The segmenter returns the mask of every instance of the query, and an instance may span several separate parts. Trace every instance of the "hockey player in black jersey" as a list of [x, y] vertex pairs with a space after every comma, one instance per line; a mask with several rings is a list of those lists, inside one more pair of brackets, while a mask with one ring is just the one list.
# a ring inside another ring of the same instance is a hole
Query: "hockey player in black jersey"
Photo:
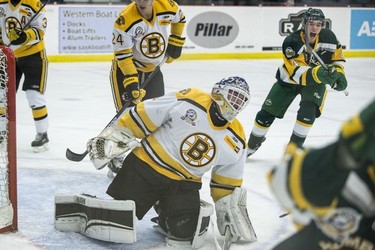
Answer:
[[[327, 85], [338, 91], [344, 91], [347, 86], [347, 82], [344, 70], [345, 59], [341, 45], [332, 31], [324, 28], [325, 17], [321, 9], [309, 8], [304, 14], [302, 21], [302, 28], [286, 37], [283, 43], [282, 48], [283, 58], [284, 64], [278, 68], [276, 75], [277, 80], [272, 87], [255, 119], [253, 128], [248, 141], [248, 156], [252, 155], [261, 145], [265, 141], [268, 130], [276, 118], [282, 119], [285, 113], [297, 95], [301, 96], [297, 117], [290, 141], [301, 147], [315, 121], [321, 114], [327, 94]], [[326, 64], [322, 65], [316, 54]]]
[[303, 150], [297, 148], [295, 144], [289, 144], [283, 161], [273, 169], [269, 176], [272, 189], [279, 201], [286, 210], [290, 212], [294, 222], [299, 230], [293, 235], [276, 246], [275, 250], [303, 249], [310, 250], [333, 249], [375, 249], [375, 100], [374, 100], [359, 113], [343, 124], [338, 140], [326, 146], [320, 148]]

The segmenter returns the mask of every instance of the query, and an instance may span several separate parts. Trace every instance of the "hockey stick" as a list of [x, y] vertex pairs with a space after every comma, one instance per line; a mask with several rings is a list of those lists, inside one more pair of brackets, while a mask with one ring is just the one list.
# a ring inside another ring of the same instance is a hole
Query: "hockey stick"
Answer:
[[279, 218], [282, 218], [287, 216], [291, 213], [289, 212], [285, 212], [287, 213], [284, 213], [280, 215], [279, 214]]
[[[322, 66], [322, 67], [328, 71], [329, 71], [328, 67], [327, 66], [324, 62], [316, 52], [316, 51], [312, 49], [312, 48], [308, 42], [307, 37], [308, 36], [307, 31], [307, 27], [306, 25], [305, 32], [305, 46], [306, 46], [308, 50], [310, 50], [313, 55], [319, 62]], [[343, 90], [343, 92], [345, 95], [346, 96], [350, 95], [349, 94], [348, 90]]]
[[[42, 6], [35, 14], [35, 16], [34, 14], [32, 18], [31, 16], [31, 19], [26, 23], [24, 27], [21, 28], [21, 31], [24, 31], [31, 23], [42, 10], [50, 1], [51, 0], [47, 0]], [[6, 46], [8, 47], [12, 44], [11, 42]]]
[[[66, 158], [72, 161], [79, 162], [83, 160], [89, 152], [87, 150], [84, 152], [80, 154], [72, 151], [68, 148], [66, 150]], [[161, 66], [165, 63], [168, 58], [167, 55], [162, 61], [154, 70], [148, 77], [141, 85], [140, 87], [143, 88], [150, 82], [155, 75], [160, 69]], [[113, 124], [113, 122], [119, 118], [123, 113], [127, 107], [131, 104], [132, 100], [128, 100], [112, 119], [106, 126], [102, 131], [103, 131], [108, 127]]]

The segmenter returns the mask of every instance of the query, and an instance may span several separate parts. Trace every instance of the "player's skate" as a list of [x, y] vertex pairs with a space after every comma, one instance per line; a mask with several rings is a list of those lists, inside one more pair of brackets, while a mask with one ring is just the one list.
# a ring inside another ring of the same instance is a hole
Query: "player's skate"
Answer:
[[34, 152], [36, 152], [36, 153], [45, 151], [49, 149], [48, 147], [48, 143], [49, 141], [47, 133], [37, 133], [35, 140], [31, 143], [31, 146]]
[[266, 139], [267, 138], [263, 136], [261, 137], [253, 136], [255, 135], [251, 134], [248, 143], [247, 153], [247, 157], [248, 157], [252, 155], [259, 149], [261, 145]]

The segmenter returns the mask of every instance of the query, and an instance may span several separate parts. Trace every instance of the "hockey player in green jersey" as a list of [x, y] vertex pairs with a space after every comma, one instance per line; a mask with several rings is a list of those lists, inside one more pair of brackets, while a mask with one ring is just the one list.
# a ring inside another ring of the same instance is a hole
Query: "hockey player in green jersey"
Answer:
[[288, 145], [283, 161], [274, 168], [269, 176], [271, 187], [274, 193], [283, 207], [290, 212], [294, 222], [299, 230], [293, 235], [276, 246], [274, 250], [304, 249], [308, 250], [333, 249], [375, 249], [375, 124], [375, 99], [361, 111], [343, 124], [338, 140], [324, 147], [313, 149], [299, 149], [292, 143]]
[[[252, 155], [261, 145], [265, 141], [267, 132], [276, 118], [282, 119], [285, 113], [297, 95], [301, 95], [301, 99], [294, 128], [290, 140], [298, 146], [302, 147], [310, 129], [313, 125], [316, 118], [320, 116], [325, 102], [327, 91], [326, 85], [330, 85], [334, 89], [338, 91], [344, 91], [347, 86], [347, 82], [344, 70], [345, 59], [343, 53], [341, 45], [332, 31], [324, 28], [325, 17], [323, 13], [320, 9], [310, 8], [304, 14], [302, 20], [302, 28], [286, 37], [282, 45], [283, 61], [283, 65], [278, 68], [276, 75], [277, 81], [273, 85], [255, 119], [253, 128], [248, 141], [248, 156]], [[321, 65], [320, 61], [315, 55], [319, 56], [325, 65]], [[312, 53], [311, 49], [317, 53]], [[327, 69], [323, 66], [327, 65]]]
[[[185, 241], [195, 247], [205, 241], [201, 238], [206, 234], [196, 229], [201, 229], [201, 223], [206, 223], [202, 228], [207, 229], [208, 224], [200, 219], [201, 205], [199, 191], [201, 187], [203, 174], [211, 170], [211, 193], [215, 206], [219, 231], [233, 242], [240, 240], [249, 241], [257, 240], [247, 214], [246, 203], [246, 190], [241, 188], [246, 160], [246, 145], [244, 129], [236, 117], [249, 103], [250, 93], [248, 85], [242, 77], [228, 77], [215, 84], [210, 94], [197, 89], [187, 89], [160, 97], [143, 101], [123, 114], [114, 125], [108, 128], [102, 133], [88, 142], [88, 151], [92, 162], [99, 169], [115, 156], [134, 147], [125, 159], [122, 167], [108, 188], [107, 193], [116, 200], [131, 200], [135, 202], [136, 216], [140, 219], [157, 203], [156, 210], [159, 215], [155, 221], [170, 240]], [[140, 143], [135, 139], [141, 139]]]

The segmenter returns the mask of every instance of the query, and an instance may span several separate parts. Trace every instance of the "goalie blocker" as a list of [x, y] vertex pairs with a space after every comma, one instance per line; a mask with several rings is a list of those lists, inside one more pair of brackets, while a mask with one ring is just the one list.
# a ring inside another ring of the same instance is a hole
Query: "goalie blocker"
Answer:
[[119, 243], [132, 243], [136, 242], [136, 229], [135, 224], [136, 220], [135, 213], [135, 205], [134, 201], [128, 200], [106, 200], [93, 197], [88, 195], [83, 194], [81, 195], [55, 195], [55, 221], [54, 225], [57, 230], [65, 232], [77, 232], [92, 238], [104, 241]]

